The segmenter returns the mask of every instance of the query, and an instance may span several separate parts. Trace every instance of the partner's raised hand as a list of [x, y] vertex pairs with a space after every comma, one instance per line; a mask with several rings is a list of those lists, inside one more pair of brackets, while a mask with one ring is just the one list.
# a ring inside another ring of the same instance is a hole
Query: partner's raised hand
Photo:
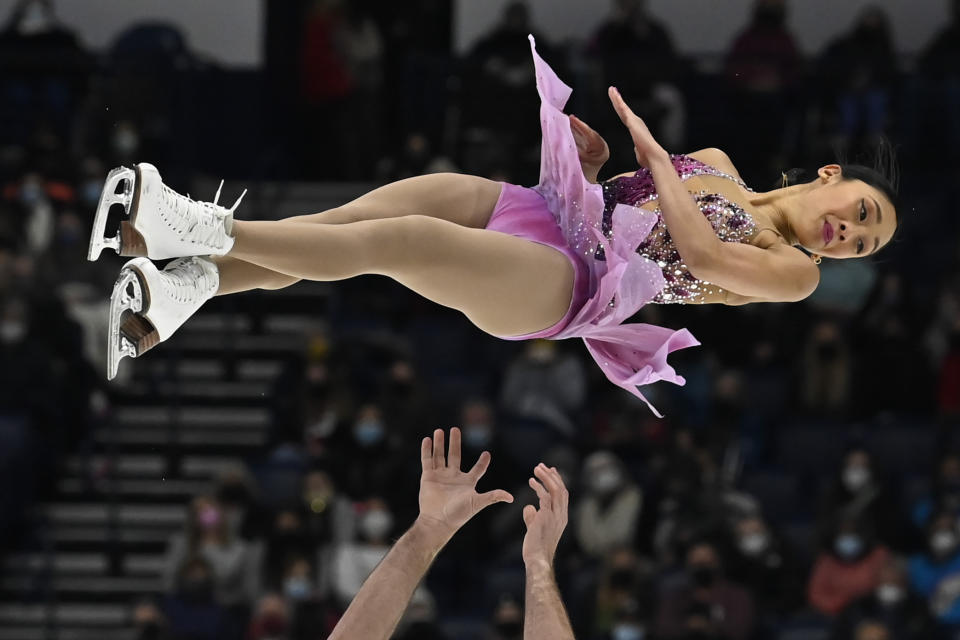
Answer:
[[608, 94], [615, 110], [623, 123], [627, 128], [633, 141], [637, 161], [641, 166], [650, 168], [652, 161], [659, 157], [667, 156], [667, 152], [663, 148], [655, 139], [642, 119], [633, 112], [623, 99], [616, 87], [609, 87]]
[[535, 478], [530, 478], [529, 483], [539, 497], [539, 509], [533, 505], [524, 506], [523, 517], [527, 530], [523, 543], [522, 553], [525, 564], [530, 565], [542, 562], [551, 567], [559, 541], [568, 521], [568, 512], [569, 494], [558, 471], [554, 468], [548, 468], [542, 462], [534, 470]]
[[491, 457], [489, 452], [484, 451], [468, 473], [461, 471], [461, 430], [453, 427], [450, 431], [449, 452], [445, 454], [444, 431], [439, 429], [435, 430], [432, 438], [424, 438], [421, 445], [421, 456], [422, 470], [419, 499], [420, 511], [418, 522], [423, 526], [448, 538], [481, 510], [497, 502], [513, 502], [513, 496], [504, 490], [493, 490], [479, 495], [474, 487], [487, 470]]

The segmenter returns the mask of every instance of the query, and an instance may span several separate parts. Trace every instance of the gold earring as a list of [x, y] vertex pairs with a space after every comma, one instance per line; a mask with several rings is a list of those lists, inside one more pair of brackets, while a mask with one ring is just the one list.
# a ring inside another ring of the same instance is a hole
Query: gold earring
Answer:
[[815, 265], [820, 265], [822, 261], [822, 257], [820, 255], [816, 254], [812, 254], [813, 261]]

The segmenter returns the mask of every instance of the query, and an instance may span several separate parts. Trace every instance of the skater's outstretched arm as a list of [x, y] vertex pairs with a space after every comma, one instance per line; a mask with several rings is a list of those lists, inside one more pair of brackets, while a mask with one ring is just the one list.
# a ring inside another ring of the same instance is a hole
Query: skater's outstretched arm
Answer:
[[412, 594], [436, 556], [454, 534], [479, 511], [497, 502], [512, 502], [512, 495], [500, 489], [478, 495], [475, 486], [490, 464], [490, 453], [484, 452], [469, 472], [461, 472], [461, 432], [456, 427], [450, 431], [449, 453], [445, 454], [444, 431], [437, 429], [431, 438], [424, 438], [421, 447], [422, 472], [419, 498], [420, 514], [414, 524], [398, 541], [365, 582], [330, 636], [331, 640], [362, 638], [366, 640], [387, 640], [392, 634], [408, 604]]
[[555, 468], [547, 468], [542, 462], [534, 470], [535, 478], [530, 478], [530, 485], [537, 493], [539, 500], [539, 509], [531, 504], [523, 508], [523, 518], [527, 529], [522, 550], [526, 573], [524, 640], [575, 640], [567, 613], [560, 596], [553, 570], [553, 562], [558, 543], [568, 521], [568, 493], [560, 475]]
[[678, 176], [668, 154], [655, 140], [643, 121], [629, 108], [615, 88], [609, 90], [610, 98], [619, 116], [630, 132], [633, 140], [637, 159], [641, 166], [649, 168], [653, 176], [664, 221], [680, 253], [693, 276], [737, 295], [769, 301], [797, 301], [811, 294], [819, 282], [819, 270], [800, 250], [778, 242], [767, 250], [743, 243], [724, 242], [720, 239]]

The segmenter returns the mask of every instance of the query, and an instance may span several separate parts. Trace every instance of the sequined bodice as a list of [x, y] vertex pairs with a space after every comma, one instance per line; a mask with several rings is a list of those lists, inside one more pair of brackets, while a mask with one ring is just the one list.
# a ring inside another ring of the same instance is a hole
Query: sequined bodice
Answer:
[[[692, 275], [679, 254], [663, 220], [659, 207], [653, 211], [658, 218], [649, 235], [638, 247], [637, 252], [659, 264], [667, 284], [652, 301], [656, 303], [702, 303], [722, 292], [719, 288], [706, 281], [699, 280]], [[757, 229], [753, 218], [741, 207], [719, 194], [702, 192], [693, 195], [696, 203], [721, 240], [729, 242], [749, 242]], [[604, 205], [603, 232], [609, 237], [612, 232], [612, 213], [617, 204], [640, 206], [656, 199], [657, 195], [651, 171], [641, 168], [634, 175], [617, 178], [603, 184]], [[746, 185], [736, 177], [684, 155], [674, 155], [671, 159], [682, 181], [701, 174], [731, 179], [748, 190]], [[602, 259], [602, 252], [597, 257]]]

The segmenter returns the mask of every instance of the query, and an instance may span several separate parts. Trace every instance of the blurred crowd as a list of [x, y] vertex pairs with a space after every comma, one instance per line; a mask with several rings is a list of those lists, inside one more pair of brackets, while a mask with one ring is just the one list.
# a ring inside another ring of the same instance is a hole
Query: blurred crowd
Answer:
[[[783, 169], [832, 161], [836, 152], [854, 158], [885, 135], [900, 148], [903, 176], [899, 239], [876, 260], [824, 265], [821, 288], [804, 304], [724, 308], [645, 308], [641, 320], [690, 329], [705, 345], [676, 358], [687, 386], [645, 389], [668, 418], [660, 420], [602, 378], [576, 343], [498, 343], [388, 283], [337, 286], [343, 310], [276, 381], [270, 447], [189, 504], [186, 529], [168, 543], [164, 595], [136, 606], [135, 619], [145, 638], [316, 638], [333, 625], [364, 579], [415, 514], [417, 471], [409, 456], [428, 429], [456, 424], [464, 428], [465, 459], [490, 449], [494, 459], [482, 486], [508, 489], [522, 499], [484, 511], [447, 549], [416, 596], [400, 633], [409, 638], [515, 639], [522, 630], [521, 506], [532, 496], [524, 481], [540, 459], [559, 469], [573, 494], [571, 526], [558, 554], [557, 572], [578, 636], [585, 639], [764, 638], [786, 628], [827, 627], [835, 637], [865, 640], [951, 638], [960, 633], [960, 460], [954, 434], [960, 415], [960, 241], [952, 194], [960, 169], [960, 0], [950, 2], [953, 17], [914, 60], [895, 54], [891, 23], [881, 7], [866, 7], [818, 56], [804, 57], [792, 37], [787, 1], [759, 0], [721, 62], [686, 58], [671, 45], [671, 33], [684, 27], [659, 22], [639, 0], [616, 0], [594, 36], [582, 43], [551, 42], [524, 3], [510, 3], [498, 24], [461, 57], [450, 51], [450, 2], [301, 2], [296, 29], [287, 34], [296, 77], [269, 105], [230, 92], [271, 85], [269, 78], [237, 78], [196, 56], [175, 24], [134, 24], [105, 51], [87, 51], [47, 1], [20, 2], [0, 34], [0, 482], [21, 490], [0, 493], [0, 524], [13, 525], [31, 502], [50, 493], [64, 453], [93, 448], [91, 432], [109, 416], [111, 390], [101, 380], [105, 301], [116, 270], [85, 261], [84, 248], [105, 170], [141, 159], [156, 163], [173, 185], [220, 164], [246, 178], [382, 181], [437, 170], [460, 170], [527, 184], [537, 181], [539, 131], [527, 33], [536, 33], [539, 50], [576, 88], [571, 109], [608, 137], [613, 174], [636, 162], [601, 88], [613, 83], [671, 151], [723, 147], [749, 183], [767, 189]], [[807, 476], [787, 463], [796, 456], [784, 433], [817, 433], [817, 446], [840, 450], [836, 460]], [[877, 447], [879, 435], [907, 428], [932, 446], [901, 449], [905, 465]], [[262, 124], [251, 151], [239, 152], [235, 123]], [[376, 345], [349, 336], [355, 326], [376, 327], [382, 340]]]

